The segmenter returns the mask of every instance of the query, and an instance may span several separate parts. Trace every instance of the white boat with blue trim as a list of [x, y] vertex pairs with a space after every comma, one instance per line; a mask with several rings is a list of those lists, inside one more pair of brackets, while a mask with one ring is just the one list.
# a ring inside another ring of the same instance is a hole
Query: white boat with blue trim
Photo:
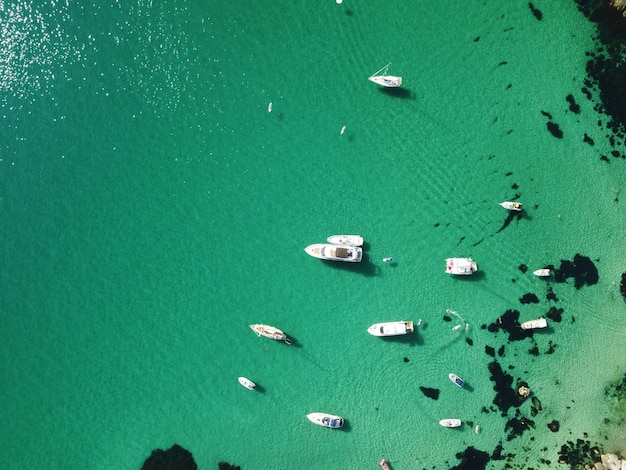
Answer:
[[307, 418], [312, 422], [323, 427], [327, 427], [332, 429], [336, 429], [342, 427], [344, 423], [344, 421], [342, 417], [325, 413], [318, 412], [314, 412], [307, 415]]

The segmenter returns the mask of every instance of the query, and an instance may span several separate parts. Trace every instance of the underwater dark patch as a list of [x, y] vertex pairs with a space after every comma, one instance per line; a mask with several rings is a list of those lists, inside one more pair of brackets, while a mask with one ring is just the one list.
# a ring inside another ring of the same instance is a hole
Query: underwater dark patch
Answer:
[[440, 390], [438, 389], [425, 387], [419, 386], [420, 389], [425, 396], [434, 400], [438, 400], [440, 392]]
[[488, 453], [475, 449], [472, 445], [463, 451], [456, 454], [457, 459], [461, 460], [461, 463], [451, 468], [451, 470], [484, 470], [489, 462], [490, 458]]
[[589, 257], [576, 254], [573, 261], [565, 260], [561, 260], [561, 263], [560, 267], [556, 269], [554, 278], [555, 282], [562, 283], [571, 277], [575, 280], [574, 285], [576, 289], [580, 289], [582, 286], [587, 285], [591, 286], [597, 283], [599, 279], [598, 271], [596, 267]]
[[546, 123], [548, 131], [556, 138], [561, 139], [563, 138], [563, 132], [560, 128], [558, 124], [557, 124], [550, 121]]
[[550, 319], [555, 322], [561, 322], [562, 320], [562, 314], [564, 310], [561, 308], [551, 307], [546, 314], [546, 316]]
[[531, 293], [526, 293], [519, 299], [520, 303], [524, 304], [535, 303], [539, 303], [539, 299], [538, 298], [535, 294]]
[[523, 432], [531, 428], [535, 428], [535, 425], [533, 421], [527, 418], [523, 417], [519, 418], [513, 417], [506, 423], [505, 428], [506, 433], [508, 430], [507, 441], [509, 441], [523, 434]]

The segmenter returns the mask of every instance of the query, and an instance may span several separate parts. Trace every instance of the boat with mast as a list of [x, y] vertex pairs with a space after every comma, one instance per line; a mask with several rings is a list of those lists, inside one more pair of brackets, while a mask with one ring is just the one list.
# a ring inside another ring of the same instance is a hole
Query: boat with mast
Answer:
[[391, 88], [396, 88], [402, 86], [402, 77], [398, 76], [387, 75], [387, 71], [391, 63], [388, 64], [372, 75], [368, 79], [373, 82], [384, 87]]
[[278, 341], [282, 341], [291, 346], [292, 342], [282, 330], [275, 327], [267, 325], [261, 324], [253, 324], [248, 326], [260, 337], [262, 336]]

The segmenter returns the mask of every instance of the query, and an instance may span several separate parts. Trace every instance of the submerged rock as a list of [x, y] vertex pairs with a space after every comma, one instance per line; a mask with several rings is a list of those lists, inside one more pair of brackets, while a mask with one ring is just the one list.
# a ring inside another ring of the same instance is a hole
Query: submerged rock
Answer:
[[456, 458], [461, 460], [461, 463], [451, 468], [451, 470], [485, 470], [490, 460], [488, 453], [475, 449], [472, 445], [461, 452], [456, 454]]
[[534, 428], [535, 426], [534, 422], [527, 418], [523, 417], [520, 419], [514, 417], [510, 419], [507, 423], [505, 427], [505, 432], [509, 431], [507, 438], [508, 442], [509, 441], [521, 435], [525, 431], [530, 428]]
[[197, 465], [195, 462], [191, 453], [175, 443], [170, 449], [166, 450], [157, 449], [153, 450], [151, 455], [146, 460], [140, 470], [197, 470]]
[[560, 428], [560, 425], [558, 421], [557, 420], [553, 420], [547, 425], [549, 429], [553, 432], [558, 432]]
[[438, 389], [425, 387], [419, 386], [420, 389], [424, 395], [434, 400], [438, 400], [440, 392], [440, 390]]
[[537, 296], [533, 293], [525, 293], [520, 299], [520, 303], [524, 304], [535, 303], [539, 303], [539, 300]]
[[599, 277], [598, 272], [596, 267], [590, 258], [577, 254], [576, 254], [573, 261], [562, 260], [559, 268], [555, 270], [555, 274], [554, 278], [555, 282], [563, 283], [569, 278], [574, 278], [574, 285], [576, 289], [580, 289], [583, 285], [592, 285], [597, 284]]

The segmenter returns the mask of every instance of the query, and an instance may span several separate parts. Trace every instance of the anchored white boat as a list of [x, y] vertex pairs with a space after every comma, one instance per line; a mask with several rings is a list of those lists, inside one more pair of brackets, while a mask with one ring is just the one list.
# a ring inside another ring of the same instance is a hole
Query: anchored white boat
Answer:
[[353, 246], [328, 244], [312, 244], [305, 248], [305, 250], [309, 255], [319, 259], [335, 261], [350, 262], [361, 262], [362, 258], [362, 248]]
[[521, 328], [526, 330], [531, 329], [539, 329], [547, 327], [547, 320], [542, 317], [537, 319], [521, 323]]
[[461, 420], [459, 419], [443, 419], [439, 421], [440, 426], [448, 427], [452, 428], [461, 426]]
[[506, 202], [501, 202], [500, 205], [504, 208], [510, 211], [518, 211], [518, 212], [523, 210], [523, 207], [521, 203], [519, 203], [511, 201], [504, 201]]
[[358, 235], [334, 235], [327, 238], [328, 243], [336, 245], [343, 245], [355, 247], [359, 247], [363, 245], [363, 237]]
[[465, 383], [465, 381], [455, 374], [454, 373], [450, 373], [449, 376], [450, 380], [458, 386], [460, 387], [464, 387]]
[[241, 385], [250, 390], [253, 390], [256, 386], [256, 384], [250, 380], [245, 377], [238, 377], [238, 380]]
[[368, 79], [373, 82], [384, 87], [392, 87], [390, 88], [400, 87], [402, 84], [402, 77], [397, 76], [387, 75], [387, 71], [391, 63], [389, 63], [378, 71], [371, 75]]
[[542, 268], [544, 269], [539, 269], [534, 271], [533, 274], [539, 277], [550, 277], [551, 275], [551, 270], [548, 268]]
[[404, 335], [408, 333], [412, 333], [414, 330], [413, 321], [397, 321], [395, 322], [387, 322], [374, 324], [369, 327], [368, 331], [371, 335], [378, 336], [391, 336]]
[[446, 273], [457, 275], [471, 275], [477, 271], [477, 265], [472, 258], [447, 258], [446, 261]]
[[253, 324], [248, 326], [259, 336], [262, 336], [279, 341], [283, 341], [287, 344], [291, 344], [291, 340], [279, 329], [275, 327], [267, 325], [261, 324]]
[[315, 412], [307, 415], [307, 418], [312, 422], [318, 425], [330, 428], [335, 429], [342, 427], [344, 423], [344, 421], [342, 417], [320, 412]]
[[386, 458], [384, 458], [378, 462], [378, 466], [379, 466], [384, 470], [390, 470], [390, 467], [386, 460]]

